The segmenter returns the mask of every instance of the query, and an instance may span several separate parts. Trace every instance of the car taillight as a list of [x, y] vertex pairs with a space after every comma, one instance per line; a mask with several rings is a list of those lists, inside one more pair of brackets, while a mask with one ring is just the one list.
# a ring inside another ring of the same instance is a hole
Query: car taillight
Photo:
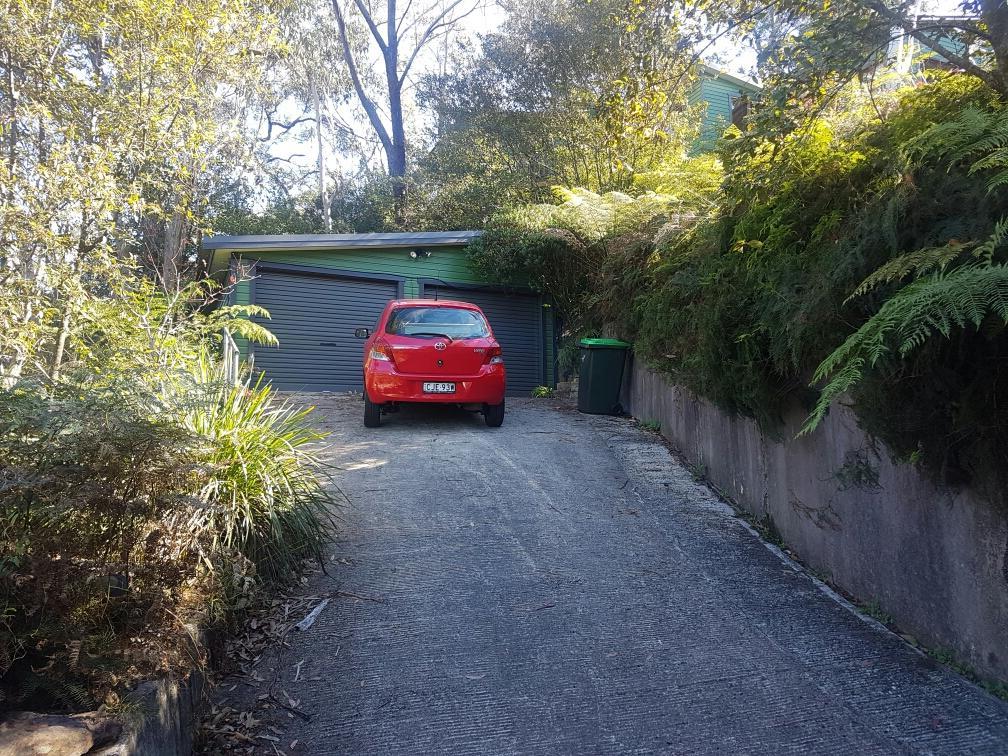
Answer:
[[369, 354], [370, 359], [380, 361], [394, 363], [391, 350], [388, 344], [382, 341], [379, 341], [373, 344]]
[[487, 349], [487, 364], [503, 364], [502, 350], [500, 346], [497, 346]]

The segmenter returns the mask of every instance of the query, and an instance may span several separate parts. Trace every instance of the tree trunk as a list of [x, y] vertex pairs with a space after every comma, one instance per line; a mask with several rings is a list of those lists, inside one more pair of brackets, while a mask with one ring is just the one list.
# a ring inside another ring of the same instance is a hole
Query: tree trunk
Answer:
[[316, 84], [313, 79], [310, 85], [311, 94], [315, 117], [315, 127], [317, 154], [317, 161], [320, 203], [326, 232], [332, 232], [331, 203], [332, 199], [328, 189], [327, 168], [322, 135], [322, 122], [321, 103]]
[[401, 227], [405, 224], [407, 207], [407, 187], [405, 179], [406, 171], [406, 161], [405, 144], [393, 144], [389, 152], [388, 159], [389, 176], [391, 184], [394, 218], [397, 226]]
[[181, 211], [176, 210], [165, 228], [165, 233], [162, 248], [162, 282], [166, 292], [172, 293], [177, 291], [179, 287], [179, 281], [178, 264], [181, 251], [183, 226], [184, 222]]
[[56, 383], [59, 379], [71, 322], [70, 304], [68, 301], [60, 322], [52, 364], [50, 378], [53, 383]]
[[389, 0], [388, 9], [390, 15], [387, 46], [383, 55], [389, 96], [389, 113], [391, 144], [387, 155], [389, 174], [391, 184], [395, 222], [400, 228], [405, 222], [407, 203], [407, 195], [405, 179], [406, 171], [406, 139], [403, 119], [402, 98], [402, 83], [399, 72], [398, 40], [395, 24], [395, 0]]

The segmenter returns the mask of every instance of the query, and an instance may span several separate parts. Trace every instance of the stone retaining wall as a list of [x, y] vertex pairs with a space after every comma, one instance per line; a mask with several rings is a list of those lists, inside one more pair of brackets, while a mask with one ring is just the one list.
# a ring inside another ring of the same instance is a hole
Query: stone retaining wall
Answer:
[[876, 605], [902, 629], [933, 649], [951, 649], [957, 658], [985, 676], [1008, 682], [1008, 517], [969, 490], [936, 487], [911, 465], [894, 463], [880, 442], [873, 442], [860, 430], [851, 411], [836, 406], [813, 435], [794, 439], [805, 413], [798, 409], [788, 418], [783, 440], [771, 439], [750, 419], [729, 416], [708, 402], [668, 382], [641, 363], [630, 364], [624, 380], [623, 406], [639, 419], [660, 422], [661, 432], [721, 491], [754, 516], [770, 520], [788, 546], [808, 566], [864, 604]]

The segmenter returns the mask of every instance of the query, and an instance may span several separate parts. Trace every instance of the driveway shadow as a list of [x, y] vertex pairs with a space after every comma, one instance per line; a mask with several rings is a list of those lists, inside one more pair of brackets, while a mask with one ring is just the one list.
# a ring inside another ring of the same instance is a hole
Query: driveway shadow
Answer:
[[426, 404], [401, 404], [398, 409], [392, 412], [381, 414], [381, 427], [374, 430], [379, 433], [383, 427], [420, 427], [443, 430], [454, 428], [470, 429], [486, 425], [481, 412], [465, 410], [454, 405]]

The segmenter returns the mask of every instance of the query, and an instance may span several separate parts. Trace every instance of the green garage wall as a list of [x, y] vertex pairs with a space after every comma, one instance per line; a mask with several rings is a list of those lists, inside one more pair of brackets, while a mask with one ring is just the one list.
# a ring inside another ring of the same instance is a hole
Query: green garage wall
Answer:
[[[404, 296], [408, 298], [420, 298], [420, 279], [439, 279], [447, 283], [478, 284], [489, 283], [475, 275], [468, 264], [464, 246], [454, 247], [427, 247], [431, 257], [412, 259], [407, 248], [349, 250], [267, 251], [244, 255], [234, 252], [231, 257], [248, 265], [260, 260], [283, 264], [398, 276], [405, 279]], [[555, 326], [553, 308], [544, 308], [546, 377], [548, 385], [555, 385]], [[244, 280], [236, 284], [231, 300], [234, 304], [249, 304], [252, 281]], [[243, 355], [247, 353], [247, 344], [239, 342]]]

